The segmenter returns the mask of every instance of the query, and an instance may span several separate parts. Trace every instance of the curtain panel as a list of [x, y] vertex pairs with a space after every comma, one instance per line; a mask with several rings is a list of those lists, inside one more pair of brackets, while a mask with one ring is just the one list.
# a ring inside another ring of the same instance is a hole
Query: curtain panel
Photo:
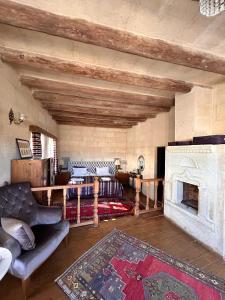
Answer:
[[41, 133], [37, 132], [32, 132], [32, 143], [33, 157], [36, 159], [41, 159], [42, 157], [42, 150], [41, 137]]
[[58, 163], [57, 148], [57, 140], [55, 139], [53, 139], [53, 166], [54, 174], [57, 174], [58, 172]]

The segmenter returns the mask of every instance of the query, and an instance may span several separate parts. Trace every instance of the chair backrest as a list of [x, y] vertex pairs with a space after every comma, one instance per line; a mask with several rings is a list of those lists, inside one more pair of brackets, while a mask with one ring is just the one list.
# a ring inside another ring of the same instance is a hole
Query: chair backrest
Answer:
[[31, 191], [31, 186], [29, 182], [23, 182], [21, 183], [11, 184], [0, 188], [0, 217], [9, 217], [18, 219], [23, 221], [30, 226], [37, 225], [37, 215], [38, 205]]

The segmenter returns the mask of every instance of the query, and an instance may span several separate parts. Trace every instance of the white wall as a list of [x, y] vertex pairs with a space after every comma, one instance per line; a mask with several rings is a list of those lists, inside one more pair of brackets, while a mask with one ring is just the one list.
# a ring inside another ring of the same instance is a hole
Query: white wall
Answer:
[[[0, 186], [6, 181], [10, 181], [11, 177], [10, 170], [11, 160], [14, 159], [19, 158], [19, 155], [16, 144], [15, 138], [30, 139], [29, 125], [35, 125], [39, 126], [57, 136], [57, 126], [48, 113], [42, 108], [40, 103], [32, 98], [31, 92], [20, 84], [16, 72], [6, 64], [0, 63], [0, 75], [1, 79], [0, 86], [0, 140], [1, 144], [0, 149]], [[8, 114], [11, 107], [15, 113], [18, 112], [23, 113], [27, 116], [27, 120], [22, 125], [9, 124]]]
[[142, 175], [146, 178], [154, 177], [156, 174], [156, 151], [158, 146], [167, 146], [168, 142], [174, 140], [174, 108], [168, 113], [162, 113], [158, 115], [155, 119], [149, 119], [144, 122], [139, 124], [128, 130], [127, 139], [127, 146], [126, 151], [127, 155], [127, 169], [130, 170], [137, 169], [137, 160], [140, 155], [143, 155], [145, 159], [145, 169]]
[[194, 87], [190, 93], [184, 94], [177, 94], [175, 98], [175, 137], [176, 141], [185, 140], [191, 140], [195, 136], [209, 135], [212, 134], [213, 122], [213, 90], [199, 87]]
[[112, 160], [117, 157], [125, 160], [126, 154], [126, 148], [127, 130], [123, 129], [106, 128], [90, 127], [84, 127], [64, 125], [59, 125], [59, 151], [60, 157], [64, 156], [69, 157], [73, 160]]

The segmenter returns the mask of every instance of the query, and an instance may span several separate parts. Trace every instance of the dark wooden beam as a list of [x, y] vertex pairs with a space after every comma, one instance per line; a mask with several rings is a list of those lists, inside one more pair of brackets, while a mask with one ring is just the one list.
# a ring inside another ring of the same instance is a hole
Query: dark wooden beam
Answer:
[[34, 125], [30, 125], [29, 127], [29, 131], [34, 132], [42, 133], [43, 134], [51, 138], [56, 139], [57, 139], [57, 137], [44, 129], [38, 126]]
[[110, 124], [95, 123], [85, 122], [87, 123], [81, 123], [78, 121], [58, 121], [57, 123], [61, 125], [79, 126], [91, 127], [95, 127], [110, 128], [114, 128], [127, 129], [132, 127], [133, 126], [127, 125]]
[[129, 126], [133, 126], [138, 124], [137, 122], [133, 122], [122, 120], [124, 121], [109, 120], [105, 120], [93, 118], [88, 118], [84, 119], [77, 117], [72, 117], [58, 116], [53, 118], [58, 122], [65, 121], [75, 122], [79, 122], [83, 124], [90, 123], [88, 124], [92, 123], [96, 124], [96, 123], [100, 124], [100, 123], [104, 125], [120, 125]]
[[148, 58], [180, 65], [225, 75], [225, 58], [198, 50], [182, 46], [162, 40], [134, 34], [129, 32], [116, 29], [82, 20], [59, 15], [32, 7], [7, 0], [0, 0], [0, 22], [22, 28], [41, 32], [49, 34], [99, 46]]
[[42, 91], [46, 91], [68, 95], [78, 96], [85, 97], [90, 97], [100, 99], [108, 100], [120, 103], [134, 104], [139, 105], [149, 105], [170, 107], [174, 105], [174, 99], [164, 97], [145, 94], [134, 93], [107, 89], [84, 85], [79, 85], [71, 83], [60, 81], [46, 79], [38, 77], [28, 76], [23, 75], [20, 79], [21, 83], [27, 86], [32, 89], [37, 89]]
[[148, 106], [118, 103], [113, 102], [104, 100], [100, 100], [71, 96], [67, 95], [67, 96], [59, 94], [46, 92], [38, 92], [38, 91], [33, 93], [33, 97], [38, 100], [39, 100], [43, 103], [62, 104], [69, 105], [73, 105], [81, 107], [100, 108], [112, 108], [119, 111], [124, 110], [132, 112], [143, 112], [150, 113], [165, 112], [169, 111], [169, 107]]
[[42, 103], [43, 107], [50, 111], [53, 110], [58, 110], [70, 112], [83, 113], [93, 114], [100, 115], [109, 115], [107, 116], [113, 115], [119, 117], [132, 117], [137, 118], [135, 117], [145, 118], [149, 118], [156, 114], [154, 113], [147, 113], [133, 112], [129, 112], [121, 110], [117, 110], [110, 108], [94, 108], [87, 107], [89, 108], [83, 107], [75, 106], [59, 104], [54, 104]]
[[159, 78], [137, 73], [132, 73], [127, 71], [123, 71], [116, 69], [80, 62], [72, 60], [68, 60], [36, 53], [28, 52], [4, 47], [0, 47], [0, 53], [2, 61], [4, 62], [31, 67], [38, 69], [64, 73], [74, 75], [95, 79], [125, 84], [150, 88], [157, 88], [163, 90], [172, 90], [176, 92], [188, 92], [192, 89], [192, 85], [181, 81], [175, 81], [177, 80]]
[[[134, 122], [134, 123], [138, 122], [142, 122], [146, 121], [146, 118], [142, 118], [138, 117], [134, 118], [135, 117], [120, 117], [112, 115], [99, 115], [88, 113], [81, 113], [71, 112], [56, 110], [49, 110], [50, 115], [51, 114], [53, 118], [56, 117], [71, 117], [81, 119], [91, 119], [104, 120], [123, 121]], [[156, 115], [153, 115], [150, 117], [154, 117]]]

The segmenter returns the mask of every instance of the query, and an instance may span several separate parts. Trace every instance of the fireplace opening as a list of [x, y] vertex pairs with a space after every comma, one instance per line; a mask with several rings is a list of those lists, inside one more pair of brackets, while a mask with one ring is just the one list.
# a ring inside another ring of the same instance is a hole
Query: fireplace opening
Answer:
[[181, 203], [198, 211], [198, 205], [199, 193], [199, 189], [197, 185], [191, 184], [184, 182], [183, 183], [183, 198], [181, 202]]

